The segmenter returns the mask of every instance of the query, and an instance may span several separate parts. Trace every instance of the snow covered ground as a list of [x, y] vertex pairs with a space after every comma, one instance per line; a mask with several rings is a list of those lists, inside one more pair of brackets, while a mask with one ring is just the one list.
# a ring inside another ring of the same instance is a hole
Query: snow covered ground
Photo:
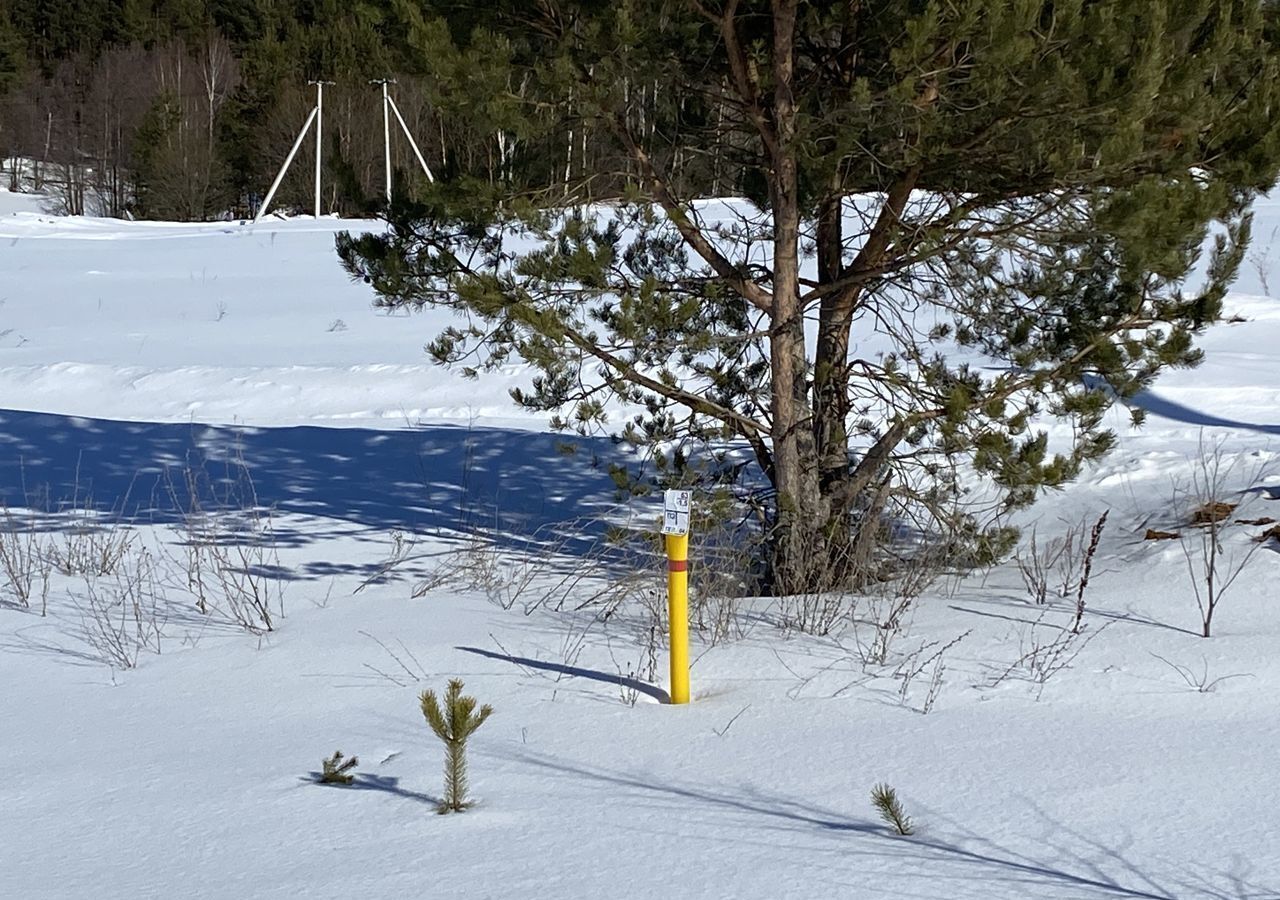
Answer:
[[[740, 637], [714, 644], [695, 635], [692, 705], [664, 704], [666, 653], [651, 654], [643, 602], [659, 571], [608, 622], [527, 605], [575, 561], [577, 520], [650, 513], [617, 507], [606, 463], [619, 453], [608, 441], [566, 443], [509, 404], [506, 390], [527, 376], [517, 367], [472, 383], [428, 365], [421, 350], [442, 319], [375, 313], [366, 288], [349, 282], [332, 252], [337, 220], [178, 225], [48, 217], [30, 199], [0, 192], [0, 497], [21, 534], [64, 553], [88, 545], [88, 505], [131, 515], [129, 528], [100, 521], [92, 547], [125, 542], [155, 580], [136, 592], [150, 643], [127, 670], [103, 646], [97, 613], [129, 577], [52, 574], [47, 608], [0, 605], [0, 898], [276, 897], [785, 898], [1280, 898], [1280, 553], [1262, 544], [1223, 599], [1206, 640], [1179, 541], [1143, 541], [1147, 529], [1187, 532], [1185, 497], [1201, 445], [1220, 446], [1235, 511], [1225, 541], [1227, 565], [1243, 559], [1266, 526], [1233, 521], [1280, 517], [1280, 301], [1265, 296], [1280, 285], [1280, 201], [1262, 201], [1252, 257], [1228, 306], [1244, 320], [1210, 330], [1199, 370], [1171, 373], [1142, 401], [1152, 415], [1136, 432], [1118, 410], [1119, 450], [1068, 490], [1047, 496], [1024, 518], [1043, 543], [1110, 510], [1086, 596], [1083, 635], [1072, 638], [1073, 600], [1034, 605], [1012, 563], [929, 591], [879, 659], [867, 618], [884, 611], [885, 598], [860, 599], [861, 624], [821, 639], [778, 630], [779, 607], [759, 602], [739, 616]], [[199, 614], [187, 586], [186, 473], [205, 474], [209, 493], [248, 495], [247, 470], [259, 503], [270, 506], [273, 544], [258, 557], [275, 630], [253, 636], [221, 614]], [[471, 740], [472, 811], [436, 816], [442, 750], [418, 712], [418, 693], [456, 676], [496, 713]], [[896, 787], [917, 830], [897, 837], [877, 818], [868, 794], [878, 781]], [[336, 748], [361, 759], [351, 788], [317, 786], [312, 774]], [[410, 561], [379, 579], [397, 533], [417, 536]], [[500, 584], [533, 572], [538, 582], [508, 609]], [[497, 541], [492, 551], [465, 537], [480, 525]], [[521, 563], [535, 532], [548, 542]], [[128, 604], [122, 634], [139, 633]]]

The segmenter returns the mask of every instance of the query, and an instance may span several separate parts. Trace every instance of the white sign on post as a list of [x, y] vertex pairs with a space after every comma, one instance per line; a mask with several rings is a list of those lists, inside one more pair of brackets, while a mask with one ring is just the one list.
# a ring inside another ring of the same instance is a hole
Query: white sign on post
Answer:
[[664, 495], [664, 512], [661, 530], [662, 534], [685, 535], [689, 533], [691, 504], [690, 502], [691, 492], [687, 490], [665, 490]]

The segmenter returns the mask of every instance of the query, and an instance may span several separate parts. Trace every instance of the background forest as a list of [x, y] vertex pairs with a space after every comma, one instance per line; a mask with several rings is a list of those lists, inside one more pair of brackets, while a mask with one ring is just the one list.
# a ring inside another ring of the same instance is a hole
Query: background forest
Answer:
[[[596, 127], [573, 127], [572, 109], [549, 110], [546, 130], [513, 113], [525, 85], [481, 92], [498, 98], [478, 110], [464, 96], [485, 79], [507, 78], [510, 48], [496, 37], [490, 51], [459, 53], [425, 14], [448, 13], [451, 27], [471, 32], [466, 13], [422, 3], [403, 10], [391, 0], [50, 0], [0, 4], [0, 182], [12, 190], [38, 190], [52, 195], [64, 213], [179, 220], [247, 216], [255, 210], [316, 99], [312, 79], [335, 82], [325, 91], [323, 205], [325, 211], [355, 216], [372, 212], [384, 194], [382, 117], [375, 78], [395, 78], [394, 99], [432, 168], [453, 175], [565, 192], [572, 201], [618, 196], [628, 180], [624, 155]], [[733, 186], [716, 149], [695, 161], [669, 160], [682, 186], [702, 180], [696, 193], [723, 194]], [[274, 205], [310, 209], [315, 145], [307, 139]], [[659, 96], [659, 84], [628, 85], [637, 126], [653, 134], [660, 104], [675, 105], [665, 127], [677, 127], [679, 102]], [[393, 134], [394, 182], [409, 194], [425, 180], [405, 142]]]

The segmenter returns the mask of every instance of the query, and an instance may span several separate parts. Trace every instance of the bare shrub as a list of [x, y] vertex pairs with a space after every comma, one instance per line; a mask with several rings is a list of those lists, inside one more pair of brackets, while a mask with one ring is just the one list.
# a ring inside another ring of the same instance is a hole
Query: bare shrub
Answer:
[[[427, 679], [427, 673], [417, 658], [403, 641], [397, 639], [403, 655], [397, 653], [383, 641], [369, 632], [361, 630], [358, 633], [379, 645], [382, 649], [394, 662], [403, 674], [393, 675], [369, 663], [364, 663], [364, 667], [399, 687], [407, 686], [407, 681], [416, 682]], [[405, 657], [412, 661], [413, 667], [406, 663]]]
[[1033, 527], [1030, 534], [1027, 548], [1018, 552], [1015, 557], [1015, 561], [1027, 591], [1035, 604], [1042, 605], [1047, 602], [1051, 583], [1061, 558], [1074, 539], [1074, 531], [1070, 529], [1064, 537], [1050, 541], [1042, 545], [1038, 541], [1038, 530]]
[[166, 615], [166, 601], [154, 556], [144, 547], [128, 554], [110, 574], [83, 573], [84, 587], [80, 601], [83, 639], [105, 663], [123, 669], [134, 668], [144, 650], [160, 654]]
[[844, 592], [824, 591], [789, 595], [779, 598], [779, 620], [783, 630], [794, 630], [805, 634], [827, 635], [836, 623], [844, 619], [851, 610], [850, 595]]
[[743, 598], [751, 595], [756, 582], [761, 536], [741, 527], [741, 523], [727, 516], [715, 518], [707, 516], [696, 533], [697, 537], [690, 542], [689, 583], [690, 623], [712, 646], [725, 640], [740, 639], [746, 636], [748, 627], [739, 613]]
[[54, 567], [64, 575], [106, 575], [115, 572], [131, 552], [136, 536], [135, 532], [112, 516], [102, 516], [87, 507], [78, 511], [70, 522], [58, 531], [58, 539], [50, 541], [47, 552]]
[[1212, 693], [1222, 683], [1234, 678], [1252, 677], [1251, 673], [1235, 673], [1219, 676], [1215, 678], [1210, 676], [1208, 658], [1202, 655], [1202, 664], [1198, 672], [1189, 665], [1178, 664], [1157, 654], [1151, 653], [1153, 657], [1163, 663], [1175, 672], [1187, 687], [1198, 693]]
[[1272, 251], [1276, 245], [1277, 233], [1280, 227], [1272, 229], [1268, 242], [1264, 246], [1259, 242], [1255, 242], [1247, 257], [1249, 262], [1255, 273], [1265, 296], [1271, 298], [1270, 285], [1270, 279], [1272, 267]]
[[899, 699], [902, 706], [908, 706], [913, 684], [927, 673], [927, 686], [925, 695], [918, 709], [922, 714], [928, 714], [932, 709], [942, 689], [946, 669], [944, 656], [971, 634], [971, 629], [948, 642], [936, 641], [925, 642], [915, 651], [908, 655], [899, 663], [894, 672], [894, 678], [900, 680]]
[[1017, 678], [1029, 681], [1043, 691], [1044, 686], [1056, 675], [1069, 668], [1091, 641], [1107, 629], [1111, 621], [1092, 631], [1045, 622], [1046, 610], [1029, 627], [1020, 631], [1018, 642], [1018, 657], [990, 681], [990, 686], [995, 686], [1010, 678]]
[[[1223, 499], [1229, 492], [1229, 485], [1236, 477], [1241, 457], [1226, 458], [1223, 439], [1207, 443], [1202, 434], [1197, 456], [1193, 461], [1189, 486], [1175, 486], [1173, 491], [1175, 507], [1186, 508], [1190, 527], [1184, 529], [1179, 544], [1186, 561], [1188, 576], [1199, 609], [1203, 638], [1211, 637], [1214, 616], [1222, 600], [1263, 545], [1260, 541], [1235, 540], [1238, 529], [1233, 528], [1232, 514], [1242, 509], [1254, 495], [1244, 494], [1239, 502], [1229, 502]], [[1267, 460], [1263, 457], [1244, 479], [1251, 486], [1266, 475]]]
[[481, 593], [491, 602], [507, 611], [518, 606], [526, 616], [544, 608], [559, 612], [593, 610], [606, 620], [656, 585], [659, 575], [659, 558], [651, 552], [638, 554], [636, 545], [620, 545], [607, 538], [595, 542], [583, 549], [575, 547], [594, 524], [586, 520], [541, 527], [532, 536], [522, 537], [477, 530], [470, 533], [460, 547], [429, 555], [437, 558], [427, 576], [417, 583], [412, 594], [417, 598], [446, 584]]
[[[764, 538], [742, 524], [740, 511], [725, 494], [708, 495], [704, 505], [695, 497], [688, 554], [688, 600], [689, 626], [711, 645], [746, 636], [750, 625], [740, 614], [743, 600], [752, 596], [758, 581], [759, 544]], [[665, 551], [663, 537], [655, 529], [611, 528], [596, 555], [608, 575], [607, 606], [618, 608], [633, 602], [643, 610], [644, 620], [661, 623], [663, 635], [666, 631]]]
[[612, 644], [606, 635], [606, 643], [615, 669], [618, 675], [619, 697], [623, 704], [632, 707], [636, 705], [641, 691], [638, 682], [654, 684], [658, 681], [658, 660], [659, 650], [663, 646], [665, 630], [655, 615], [650, 620], [647, 627], [640, 628], [639, 655], [636, 661], [627, 663], [625, 667], [619, 663]]
[[897, 559], [892, 570], [886, 570], [884, 579], [870, 586], [869, 592], [850, 599], [850, 612], [856, 649], [864, 667], [886, 665], [890, 658], [894, 642], [908, 630], [917, 599], [943, 572], [942, 556], [925, 548]]
[[277, 575], [280, 568], [271, 510], [259, 503], [250, 475], [242, 460], [229, 465], [230, 474], [217, 490], [202, 468], [189, 466], [183, 471], [183, 491], [170, 482], [170, 492], [182, 514], [178, 530], [185, 557], [178, 562], [185, 573], [186, 586], [199, 613], [220, 615], [253, 635], [274, 631], [283, 612], [283, 587]]
[[259, 634], [275, 630], [278, 614], [283, 615], [283, 591], [273, 573], [280, 567], [269, 512], [254, 510], [243, 516], [216, 515], [205, 518], [198, 527], [187, 530], [187, 582], [201, 612], [217, 612], [250, 633]]
[[414, 551], [417, 545], [417, 540], [413, 535], [395, 528], [390, 534], [390, 551], [387, 558], [382, 562], [372, 574], [363, 579], [353, 592], [353, 594], [359, 593], [370, 585], [382, 583], [391, 577], [404, 564], [414, 558]]
[[[887, 661], [893, 640], [905, 630], [916, 599], [945, 572], [944, 555], [927, 546], [894, 548], [882, 547], [874, 576], [863, 584], [860, 591], [809, 593], [780, 598], [780, 623], [784, 629], [825, 636], [839, 625], [851, 621], [863, 661], [880, 665]], [[871, 571], [868, 564], [861, 563], [866, 573]]]
[[46, 615], [51, 563], [44, 547], [43, 537], [34, 515], [20, 522], [6, 506], [0, 526], [0, 576], [4, 577], [0, 585], [0, 602], [8, 602], [24, 609], [29, 609], [34, 598], [39, 597], [41, 615]]
[[[426, 576], [414, 587], [413, 596], [420, 597], [445, 584], [466, 590], [483, 593], [489, 601], [505, 610], [510, 610], [519, 602], [528, 599], [528, 591], [534, 581], [548, 572], [555, 563], [556, 551], [550, 541], [539, 540], [537, 535], [526, 542], [511, 542], [509, 546], [501, 547], [497, 534], [478, 529], [467, 535], [462, 545], [441, 553], [431, 554], [437, 559]], [[398, 558], [394, 549], [393, 555], [384, 566], [393, 569], [412, 557], [406, 554]], [[526, 602], [526, 612], [532, 611]]]
[[[465, 575], [471, 589], [482, 591], [489, 601], [506, 610], [512, 609], [517, 603], [528, 598], [528, 592], [533, 583], [550, 568], [549, 557], [554, 556], [554, 550], [546, 556], [516, 549], [504, 551], [499, 549], [496, 543], [476, 535], [465, 549], [459, 571]], [[526, 602], [526, 613], [532, 611]]]
[[[1096, 553], [1096, 543], [1092, 543], [1092, 532], [1084, 521], [1068, 524], [1065, 532], [1059, 537], [1040, 544], [1036, 528], [1032, 528], [1027, 546], [1015, 555], [1015, 561], [1030, 598], [1038, 605], [1044, 605], [1051, 599], [1066, 599], [1074, 595], [1079, 599], [1081, 595], [1080, 581], [1087, 580], [1086, 567], [1091, 567], [1090, 546]], [[1109, 513], [1105, 512], [1093, 527], [1099, 535]]]
[[[893, 642], [905, 629], [909, 616], [917, 596], [908, 592], [893, 592], [883, 591], [870, 596], [867, 606], [869, 618], [862, 621], [869, 621], [871, 628], [871, 636], [864, 660], [879, 665], [885, 664], [888, 660]], [[863, 641], [859, 640], [860, 647]]]

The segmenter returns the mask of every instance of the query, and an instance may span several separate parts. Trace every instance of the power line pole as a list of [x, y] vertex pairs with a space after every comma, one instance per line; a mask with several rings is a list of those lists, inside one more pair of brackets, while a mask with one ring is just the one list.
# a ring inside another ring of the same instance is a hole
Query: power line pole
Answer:
[[435, 179], [408, 127], [393, 99], [387, 96], [387, 104], [397, 120], [429, 182], [434, 183]]
[[382, 94], [382, 106], [384, 130], [384, 163], [385, 195], [387, 206], [390, 206], [392, 195], [392, 180], [390, 134], [389, 122], [390, 118], [390, 99], [387, 85], [396, 83], [395, 79], [382, 78], [373, 80], [369, 83], [380, 85]]
[[316, 149], [315, 172], [314, 217], [320, 218], [321, 202], [322, 140], [323, 90], [324, 86], [335, 84], [331, 81], [316, 80], [307, 83], [315, 85], [317, 90], [316, 113]]
[[292, 163], [307, 133], [318, 114], [318, 110], [314, 106], [297, 137], [282, 166], [278, 172], [264, 200], [260, 206], [253, 220], [254, 225], [265, 215], [289, 167]]
[[[316, 126], [315, 145], [316, 157], [314, 179], [314, 216], [319, 219], [321, 212], [322, 138], [323, 92], [325, 86], [332, 85], [333, 81], [313, 80], [307, 83], [316, 86], [316, 102], [253, 220], [255, 224], [267, 213], [277, 191], [295, 157], [313, 122]], [[392, 197], [391, 136], [390, 121], [393, 114], [427, 179], [434, 184], [435, 179], [404, 118], [389, 93], [388, 85], [397, 83], [394, 79], [384, 78], [369, 82], [381, 86], [383, 107], [385, 197], [389, 207]]]
[[314, 196], [314, 216], [319, 219], [321, 204], [322, 129], [321, 122], [322, 117], [323, 87], [334, 82], [317, 80], [307, 82], [317, 86], [317, 99], [288, 154], [282, 166], [278, 172], [265, 198], [253, 219], [254, 225], [267, 213], [278, 189], [313, 122], [316, 124], [316, 154]]

